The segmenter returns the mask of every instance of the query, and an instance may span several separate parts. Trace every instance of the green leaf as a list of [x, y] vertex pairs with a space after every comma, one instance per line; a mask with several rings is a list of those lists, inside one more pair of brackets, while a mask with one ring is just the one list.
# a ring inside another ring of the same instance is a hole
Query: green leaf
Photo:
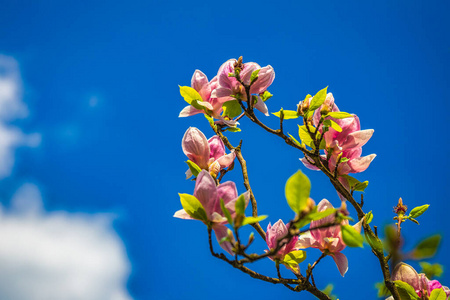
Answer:
[[236, 215], [241, 215], [245, 214], [245, 198], [243, 194], [241, 194], [238, 198], [235, 204], [235, 209]]
[[339, 209], [331, 208], [324, 211], [318, 212], [316, 211], [317, 207], [313, 212], [307, 215], [296, 223], [296, 227], [301, 228], [309, 224], [313, 221], [316, 221], [324, 218], [337, 212], [338, 210]]
[[379, 238], [374, 235], [370, 235], [369, 233], [365, 231], [364, 233], [367, 241], [373, 250], [374, 249], [377, 253], [382, 254], [384, 254], [383, 245], [383, 244]]
[[[303, 126], [298, 125], [299, 129], [299, 131], [298, 131], [300, 139], [303, 143], [312, 148], [314, 148], [314, 142], [311, 137], [306, 127], [306, 125], [301, 125]], [[311, 126], [309, 126], [310, 131], [313, 133], [315, 132], [315, 128]]]
[[192, 218], [203, 221], [207, 222], [208, 220], [205, 209], [204, 208], [201, 203], [195, 196], [187, 194], [179, 194], [181, 203], [183, 208]]
[[296, 250], [290, 252], [284, 256], [282, 263], [286, 265], [290, 268], [296, 270], [298, 269], [298, 265], [306, 259], [306, 252], [301, 250]]
[[203, 101], [199, 93], [194, 89], [188, 86], [179, 86], [181, 95], [188, 104], [192, 105], [192, 103], [194, 100], [199, 101]]
[[264, 102], [271, 98], [273, 95], [269, 92], [267, 90], [261, 95], [260, 96], [261, 98]]
[[250, 80], [251, 84], [258, 79], [258, 73], [259, 73], [261, 69], [258, 69], [252, 72]]
[[412, 209], [409, 215], [409, 217], [414, 218], [416, 218], [421, 215], [428, 209], [429, 205], [427, 204], [425, 205], [419, 206]]
[[394, 283], [397, 288], [398, 291], [401, 299], [404, 300], [420, 300], [419, 296], [417, 294], [412, 286], [405, 282], [399, 280], [395, 280]]
[[445, 291], [441, 288], [437, 289], [435, 289], [431, 291], [431, 293], [429, 297], [429, 300], [446, 300], [447, 298]]
[[285, 194], [288, 204], [294, 212], [299, 213], [307, 206], [307, 201], [309, 197], [310, 193], [311, 185], [309, 178], [299, 170], [288, 179], [285, 188]]
[[330, 127], [337, 131], [338, 132], [342, 132], [342, 128], [334, 121], [330, 119], [327, 119], [323, 121], [323, 125], [329, 127]]
[[341, 119], [353, 117], [355, 116], [346, 112], [330, 112], [324, 117], [331, 117], [335, 119]]
[[366, 224], [370, 224], [373, 218], [373, 214], [372, 211], [370, 211], [366, 214], [365, 219]]
[[233, 223], [233, 221], [231, 215], [229, 211], [225, 206], [223, 199], [221, 197], [220, 202], [220, 204], [222, 211], [224, 214], [229, 224], [232, 225]]
[[407, 219], [417, 224], [418, 225], [420, 225], [419, 222], [415, 219], [411, 217], [408, 217]]
[[236, 127], [228, 127], [224, 130], [232, 132], [240, 132], [241, 130], [240, 128]]
[[267, 218], [269, 216], [265, 215], [260, 215], [262, 216], [254, 217], [245, 217], [245, 219], [243, 221], [241, 226], [244, 226], [248, 224], [253, 224], [261, 221]]
[[297, 141], [292, 135], [288, 133], [289, 137], [293, 140], [293, 142], [299, 146], [301, 146], [300, 142]]
[[352, 226], [348, 225], [341, 225], [341, 229], [343, 240], [346, 245], [350, 247], [362, 247], [363, 245], [363, 238], [361, 234], [355, 229]]
[[195, 163], [190, 160], [186, 161], [186, 163], [187, 163], [192, 174], [193, 174], [196, 178], [201, 171], [201, 168]]
[[427, 278], [429, 278], [440, 277], [443, 273], [443, 267], [442, 265], [437, 263], [433, 264], [431, 264], [427, 262], [419, 262], [420, 265], [422, 269], [420, 273], [425, 273]]
[[327, 89], [328, 87], [325, 88], [316, 93], [312, 99], [310, 104], [309, 111], [313, 111], [320, 107], [324, 102], [326, 98], [327, 94]]
[[342, 175], [348, 182], [351, 189], [355, 191], [359, 191], [363, 192], [367, 187], [369, 183], [369, 181], [360, 182], [360, 181], [355, 178], [348, 175]]
[[436, 252], [440, 243], [441, 239], [441, 235], [437, 234], [432, 236], [431, 236], [421, 241], [415, 248], [412, 252], [412, 256], [416, 259], [424, 259], [432, 257]]
[[240, 115], [242, 111], [242, 109], [238, 101], [236, 100], [230, 100], [232, 101], [227, 101], [222, 105], [223, 111], [223, 116], [227, 116], [231, 119], [232, 119]]
[[284, 117], [282, 118], [287, 119], [295, 119], [299, 117], [296, 111], [289, 110], [285, 110], [281, 109], [280, 111], [273, 113], [272, 114], [278, 117], [280, 117], [282, 110]]

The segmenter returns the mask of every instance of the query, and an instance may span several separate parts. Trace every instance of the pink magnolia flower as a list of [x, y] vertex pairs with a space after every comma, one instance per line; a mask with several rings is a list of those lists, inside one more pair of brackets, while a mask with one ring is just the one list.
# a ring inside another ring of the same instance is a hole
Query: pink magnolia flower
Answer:
[[[193, 75], [191, 81], [191, 87], [197, 91], [200, 95], [203, 101], [199, 101], [198, 104], [204, 107], [211, 112], [211, 116], [222, 121], [224, 123], [230, 126], [233, 126], [237, 124], [237, 122], [230, 120], [226, 120], [220, 115], [223, 110], [222, 106], [224, 102], [229, 101], [224, 98], [219, 99], [212, 96], [212, 92], [214, 91], [218, 84], [217, 75], [209, 82], [206, 75], [200, 70], [196, 70]], [[204, 113], [204, 110], [195, 108], [191, 105], [188, 105], [180, 112], [179, 117], [186, 117], [201, 113]]]
[[435, 289], [443, 289], [446, 294], [448, 300], [450, 296], [450, 289], [447, 287], [442, 285], [439, 281], [435, 280], [429, 280], [424, 273], [418, 274], [413, 267], [405, 263], [401, 263], [397, 264], [392, 273], [391, 278], [394, 281], [399, 280], [409, 284], [414, 288], [419, 297], [422, 297], [422, 294], [425, 293], [429, 296], [431, 292]]
[[[324, 253], [331, 256], [334, 260], [342, 276], [344, 276], [348, 269], [348, 261], [345, 255], [340, 252], [346, 247], [346, 245], [343, 240], [341, 230], [339, 225], [325, 228], [317, 229], [312, 230], [300, 236], [298, 241], [298, 245], [301, 249], [306, 248], [316, 248], [320, 250]], [[327, 217], [316, 221], [311, 222], [310, 227], [311, 228], [317, 227], [326, 224], [332, 223], [336, 220], [334, 214]], [[317, 205], [318, 213], [334, 207], [332, 205], [328, 200], [324, 199]], [[353, 226], [359, 233], [361, 229], [361, 223], [359, 222]], [[343, 220], [340, 225], [348, 225], [348, 220]]]
[[[244, 86], [234, 77], [229, 76], [230, 73], [234, 74], [235, 70], [236, 59], [231, 59], [227, 61], [220, 67], [217, 75], [218, 79], [218, 86], [213, 92], [213, 96], [224, 101], [234, 100], [236, 96], [239, 96], [242, 101], [248, 101]], [[275, 73], [271, 65], [261, 68], [257, 63], [249, 62], [244, 64], [240, 73], [240, 78], [243, 83], [248, 86], [251, 82], [250, 81], [253, 71], [260, 70], [258, 74], [258, 79], [250, 86], [250, 95], [260, 95], [265, 92], [272, 83], [275, 77]], [[255, 107], [266, 115], [269, 115], [267, 107], [260, 97], [258, 96], [258, 100]]]
[[[347, 160], [341, 162], [338, 166], [338, 175], [345, 175], [351, 173], [357, 173], [365, 171], [376, 156], [377, 155], [373, 154], [367, 156], [361, 157], [362, 151], [362, 146], [365, 145], [372, 136], [374, 131], [373, 129], [361, 130], [359, 118], [355, 115], [352, 117], [341, 119], [330, 118], [334, 121], [343, 129], [340, 133], [331, 127], [324, 135], [326, 146], [324, 158], [329, 154], [331, 155], [328, 164], [329, 170], [334, 171], [338, 157], [341, 153], [343, 159], [346, 158]], [[334, 96], [329, 92], [324, 103], [315, 113], [313, 117], [313, 123], [317, 128], [321, 116], [320, 112], [324, 106], [330, 111], [339, 112], [338, 106], [334, 103]], [[308, 168], [314, 170], [318, 170], [318, 168], [309, 163], [305, 157], [300, 160]], [[345, 179], [341, 177], [340, 180], [348, 189], [348, 184]], [[322, 133], [322, 124], [318, 129]]]
[[[278, 241], [284, 237], [288, 232], [288, 228], [280, 218], [273, 226], [269, 223], [267, 228], [266, 235], [266, 242], [270, 250], [276, 248]], [[298, 236], [294, 236], [288, 243], [281, 247], [279, 251], [269, 259], [275, 258], [283, 261], [284, 256], [289, 253], [295, 250], [298, 250], [297, 244]]]
[[[188, 158], [202, 169], [209, 170], [212, 174], [217, 175], [221, 169], [229, 167], [233, 162], [236, 156], [233, 149], [230, 154], [225, 154], [225, 147], [222, 141], [218, 136], [214, 136], [207, 140], [204, 134], [198, 129], [194, 127], [189, 127], [185, 133], [182, 140], [182, 147], [183, 151]], [[187, 179], [192, 176], [192, 173], [189, 168], [186, 172]]]
[[[194, 195], [202, 205], [206, 213], [208, 221], [212, 223], [212, 228], [214, 231], [218, 242], [228, 235], [228, 228], [223, 224], [227, 224], [227, 221], [221, 208], [220, 199], [223, 199], [225, 207], [228, 209], [233, 219], [235, 216], [235, 204], [238, 198], [236, 186], [234, 182], [228, 181], [217, 186], [211, 175], [207, 171], [203, 170], [198, 176], [195, 184]], [[174, 213], [174, 217], [184, 219], [194, 219], [182, 209]], [[228, 240], [219, 245], [225, 250], [233, 256], [232, 245]], [[248, 191], [243, 194], [247, 206], [249, 201], [249, 193]]]

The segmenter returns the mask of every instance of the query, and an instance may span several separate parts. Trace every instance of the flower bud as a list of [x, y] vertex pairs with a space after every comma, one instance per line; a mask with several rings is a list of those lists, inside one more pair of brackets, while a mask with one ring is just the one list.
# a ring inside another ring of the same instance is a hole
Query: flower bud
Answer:
[[399, 200], [397, 206], [394, 207], [394, 212], [399, 215], [403, 215], [405, 214], [407, 210], [407, 206], [405, 205], [403, 205], [402, 198], [399, 198]]
[[331, 110], [330, 106], [326, 104], [323, 104], [321, 109], [320, 112], [321, 115], [327, 115]]
[[415, 269], [411, 266], [407, 264], [401, 262], [401, 263], [397, 264], [392, 273], [391, 277], [393, 281], [398, 280], [400, 280], [407, 283], [412, 286], [415, 290], [419, 290], [421, 285], [419, 276]]

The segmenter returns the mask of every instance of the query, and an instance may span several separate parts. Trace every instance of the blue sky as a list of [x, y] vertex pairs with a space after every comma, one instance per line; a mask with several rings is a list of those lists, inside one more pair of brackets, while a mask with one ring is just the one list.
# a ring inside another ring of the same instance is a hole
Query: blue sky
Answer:
[[[234, 296], [267, 298], [277, 296], [292, 300], [300, 296], [281, 287], [262, 283], [236, 271], [209, 256], [203, 224], [171, 218], [180, 207], [178, 192], [193, 193], [193, 183], [184, 179], [185, 159], [180, 146], [182, 135], [189, 126], [199, 127], [208, 138], [213, 134], [203, 117], [177, 118], [185, 103], [179, 95], [178, 85], [189, 85], [194, 69], [200, 69], [211, 79], [225, 60], [243, 55], [245, 61], [274, 66], [276, 77], [270, 89], [275, 96], [267, 102], [270, 112], [293, 108], [306, 95], [328, 86], [341, 110], [358, 114], [363, 129], [374, 128], [375, 134], [363, 150], [363, 154], [377, 153], [377, 157], [367, 171], [358, 175], [358, 179], [371, 181], [365, 196], [365, 211], [372, 210], [380, 227], [392, 221], [392, 209], [400, 195], [410, 207], [430, 203], [430, 210], [420, 218], [421, 225], [409, 224], [404, 225], [406, 249], [430, 233], [442, 233], [444, 237], [438, 256], [433, 260], [450, 267], [447, 215], [450, 208], [447, 199], [449, 159], [446, 153], [450, 145], [448, 134], [449, 38], [448, 1], [315, 1], [251, 1], [220, 3], [193, 1], [63, 1], [10, 1], [2, 4], [0, 15], [0, 52], [15, 73], [18, 92], [14, 94], [15, 103], [23, 103], [23, 109], [2, 108], [8, 113], [0, 113], [2, 123], [23, 133], [19, 142], [8, 144], [10, 155], [2, 156], [7, 171], [0, 182], [0, 198], [6, 214], [11, 217], [22, 214], [13, 211], [21, 189], [34, 191], [30, 197], [44, 201], [39, 215], [45, 219], [61, 213], [71, 220], [81, 215], [86, 224], [108, 213], [98, 230], [112, 240], [117, 253], [117, 281], [106, 281], [117, 287], [119, 281], [131, 299], [186, 299], [205, 298], [226, 299]], [[284, 199], [284, 183], [300, 167], [312, 180], [312, 197], [317, 201], [326, 198], [336, 205], [339, 200], [325, 176], [305, 169], [298, 160], [300, 154], [245, 120], [240, 133], [230, 135], [234, 144], [243, 139], [243, 153], [248, 163], [250, 178], [262, 214], [270, 215], [262, 227], [281, 218], [286, 222], [293, 216]], [[316, 282], [323, 287], [331, 281], [340, 299], [347, 299], [356, 293], [349, 286], [356, 286], [361, 297], [375, 298], [372, 283], [381, 279], [375, 258], [367, 248], [361, 250], [345, 249], [350, 265], [346, 277], [342, 279], [331, 259], [326, 259], [317, 268]], [[244, 192], [240, 174], [236, 172], [227, 178], [236, 181], [240, 193]], [[273, 275], [271, 262], [254, 266]], [[278, 118], [260, 116], [265, 122], [276, 128]], [[293, 120], [285, 126], [293, 134], [297, 130]], [[447, 271], [441, 281], [449, 286], [450, 277]], [[319, 251], [308, 252], [311, 260], [319, 256]], [[314, 299], [302, 293], [303, 299]]]

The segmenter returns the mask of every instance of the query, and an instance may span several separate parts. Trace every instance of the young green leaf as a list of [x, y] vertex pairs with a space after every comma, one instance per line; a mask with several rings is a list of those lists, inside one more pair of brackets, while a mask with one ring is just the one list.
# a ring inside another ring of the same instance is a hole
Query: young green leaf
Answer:
[[[300, 139], [303, 143], [312, 148], [314, 148], [314, 142], [311, 137], [306, 127], [306, 125], [301, 125], [303, 126], [298, 125], [299, 129], [299, 131], [298, 131]], [[311, 126], [309, 126], [310, 131], [313, 133], [315, 132], [315, 128]]]
[[399, 280], [394, 281], [394, 283], [397, 288], [398, 291], [401, 299], [404, 300], [420, 300], [419, 296], [418, 295], [415, 291], [413, 287], [407, 283]]
[[278, 117], [280, 117], [281, 113], [282, 110], [283, 112], [283, 118], [286, 119], [295, 119], [299, 117], [296, 111], [289, 110], [285, 110], [281, 109], [280, 111], [273, 113], [272, 114]]
[[369, 244], [377, 253], [381, 254], [385, 253], [383, 251], [383, 244], [379, 238], [375, 236], [373, 236], [369, 234], [365, 231], [365, 235], [366, 239]]
[[200, 202], [195, 196], [187, 194], [179, 194], [180, 198], [180, 201], [184, 210], [193, 218], [199, 220], [207, 222], [208, 220], [205, 209], [204, 208]]
[[341, 119], [353, 117], [355, 116], [346, 112], [330, 112], [324, 117], [331, 117], [335, 119]]
[[444, 292], [443, 288], [438, 288], [440, 289], [435, 289], [431, 291], [429, 298], [429, 300], [446, 300], [447, 298], [445, 291]]
[[233, 225], [233, 221], [231, 215], [229, 211], [225, 206], [223, 199], [221, 198], [220, 200], [220, 204], [222, 211], [224, 214], [227, 220], [230, 225]]
[[295, 213], [300, 213], [307, 205], [307, 201], [309, 197], [310, 193], [311, 185], [309, 178], [299, 170], [288, 179], [285, 188], [285, 194], [288, 204]]
[[296, 224], [296, 227], [301, 228], [309, 224], [313, 221], [316, 221], [324, 218], [330, 215], [335, 213], [338, 209], [332, 208], [328, 209], [324, 210], [326, 211], [317, 212], [315, 208], [315, 210], [299, 220]]
[[363, 192], [367, 187], [369, 183], [369, 181], [360, 182], [360, 181], [355, 178], [348, 175], [342, 175], [348, 182], [351, 189], [355, 191], [359, 191]]
[[409, 215], [409, 217], [414, 218], [416, 218], [421, 215], [428, 209], [429, 205], [427, 204], [425, 205], [419, 206], [412, 209]]
[[227, 116], [231, 119], [232, 119], [240, 115], [242, 111], [242, 109], [238, 101], [236, 100], [230, 100], [232, 101], [227, 101], [222, 105], [223, 111], [223, 116]]
[[197, 101], [203, 101], [199, 93], [194, 89], [188, 86], [179, 86], [181, 95], [187, 103], [192, 105], [192, 101], [196, 100]]
[[236, 201], [235, 206], [235, 211], [237, 215], [241, 215], [245, 214], [245, 199], [244, 195], [241, 194]]
[[261, 95], [260, 96], [261, 98], [264, 102], [271, 98], [273, 95], [269, 92], [267, 90]]
[[258, 73], [259, 73], [261, 69], [258, 69], [252, 72], [250, 80], [251, 84], [255, 82], [258, 78]]
[[228, 127], [224, 130], [232, 132], [240, 132], [241, 130], [240, 128], [236, 127]]
[[438, 234], [431, 236], [421, 241], [415, 248], [412, 252], [412, 256], [416, 259], [424, 259], [432, 257], [435, 254], [440, 243], [441, 238], [442, 237]]
[[343, 240], [346, 245], [350, 247], [362, 247], [363, 245], [363, 238], [361, 234], [355, 229], [352, 226], [348, 225], [341, 225], [341, 229]]
[[267, 218], [269, 216], [265, 215], [260, 215], [262, 216], [254, 217], [245, 217], [245, 219], [243, 221], [241, 226], [244, 226], [248, 224], [253, 224], [261, 221]]
[[316, 94], [312, 99], [310, 104], [309, 111], [313, 111], [320, 107], [324, 102], [326, 98], [327, 94], [327, 88], [329, 87], [327, 87], [316, 93]]
[[373, 218], [373, 216], [372, 211], [370, 211], [366, 214], [365, 219], [366, 224], [370, 224]]
[[291, 138], [293, 142], [299, 146], [301, 146], [300, 142], [297, 141], [292, 135], [288, 133], [289, 137]]
[[186, 161], [191, 172], [196, 178], [201, 171], [201, 168], [195, 163], [190, 160]]
[[443, 267], [442, 265], [437, 263], [433, 264], [431, 264], [427, 262], [419, 262], [419, 266], [420, 265], [422, 269], [420, 273], [425, 273], [425, 274], [427, 278], [440, 277], [443, 273]]
[[301, 250], [294, 250], [296, 251], [292, 251], [285, 255], [284, 259], [283, 257], [283, 262], [287, 263], [292, 262], [298, 265], [306, 259], [306, 252]]
[[327, 119], [323, 121], [323, 125], [329, 127], [333, 128], [334, 130], [338, 132], [342, 132], [342, 128], [334, 121], [330, 119]]

